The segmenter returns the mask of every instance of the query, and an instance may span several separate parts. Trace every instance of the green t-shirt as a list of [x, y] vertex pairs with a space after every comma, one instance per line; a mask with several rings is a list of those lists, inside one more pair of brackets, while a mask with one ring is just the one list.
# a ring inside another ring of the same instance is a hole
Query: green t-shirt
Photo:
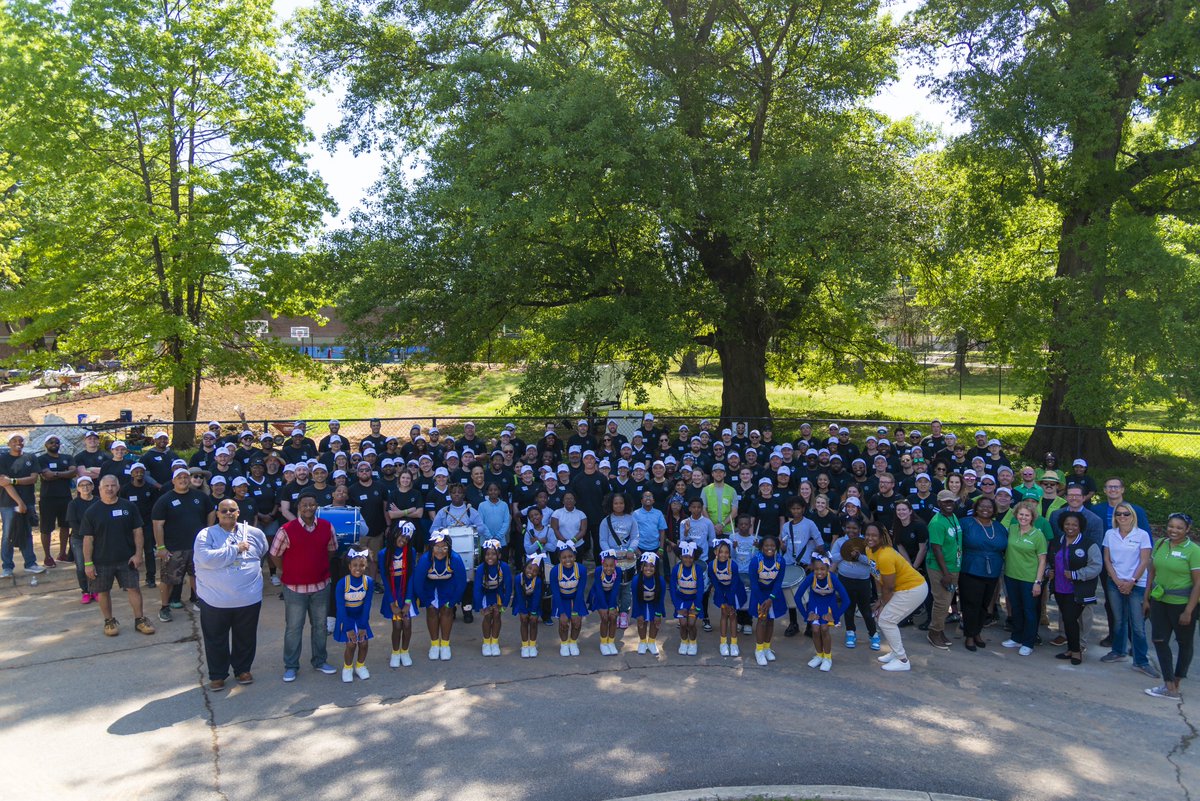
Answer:
[[929, 541], [930, 548], [926, 560], [926, 567], [930, 570], [940, 570], [936, 557], [931, 547], [937, 545], [941, 546], [943, 558], [948, 572], [953, 573], [959, 572], [961, 565], [961, 552], [962, 530], [960, 522], [956, 517], [939, 513], [928, 523]]
[[1009, 535], [1005, 558], [1005, 575], [1015, 580], [1032, 583], [1039, 578], [1037, 570], [1038, 557], [1047, 554], [1047, 539], [1035, 524], [1026, 535], [1021, 535], [1019, 524], [1014, 523], [1008, 527]]
[[1159, 600], [1164, 603], [1183, 605], [1188, 601], [1192, 586], [1192, 572], [1200, 569], [1200, 547], [1190, 540], [1186, 540], [1181, 546], [1174, 546], [1165, 538], [1161, 538], [1152, 551], [1152, 562], [1154, 570], [1154, 586], [1163, 588], [1166, 592]]

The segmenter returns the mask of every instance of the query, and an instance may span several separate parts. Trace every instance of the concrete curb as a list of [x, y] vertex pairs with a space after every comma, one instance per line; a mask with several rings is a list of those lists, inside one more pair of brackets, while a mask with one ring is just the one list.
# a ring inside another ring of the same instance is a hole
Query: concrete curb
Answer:
[[735, 801], [748, 798], [774, 799], [779, 798], [814, 799], [821, 801], [985, 801], [987, 800], [946, 794], [894, 789], [821, 785], [766, 785], [758, 786], [708, 788], [624, 797], [610, 801]]

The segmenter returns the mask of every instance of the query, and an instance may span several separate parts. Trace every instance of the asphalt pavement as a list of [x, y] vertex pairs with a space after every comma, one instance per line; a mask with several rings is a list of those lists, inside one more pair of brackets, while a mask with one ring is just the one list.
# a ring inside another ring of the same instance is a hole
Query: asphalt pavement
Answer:
[[[879, 670], [865, 643], [849, 652], [835, 633], [834, 669], [826, 675], [806, 667], [812, 644], [805, 637], [777, 638], [778, 661], [765, 668], [755, 665], [750, 637], [741, 640], [750, 658], [721, 658], [716, 634], [701, 634], [699, 656], [679, 657], [673, 625], [664, 626], [661, 657], [638, 656], [634, 628], [619, 657], [600, 656], [594, 620], [585, 625], [578, 659], [557, 656], [555, 629], [542, 626], [538, 659], [520, 659], [517, 623], [506, 614], [500, 659], [480, 656], [479, 625], [456, 624], [451, 662], [429, 662], [423, 617], [414, 622], [413, 667], [389, 670], [385, 621], [377, 617], [368, 680], [345, 684], [308, 668], [307, 641], [299, 681], [281, 683], [282, 603], [268, 585], [260, 628], [255, 685], [208, 692], [197, 621], [184, 609], [152, 636], [136, 634], [126, 600], [115, 598], [121, 636], [105, 638], [97, 606], [81, 606], [62, 568], [36, 587], [21, 579], [0, 585], [0, 752], [6, 798], [168, 801], [263, 801], [307, 798], [514, 801], [587, 801], [694, 788], [781, 784], [879, 787], [1017, 801], [1059, 799], [1190, 799], [1200, 788], [1200, 769], [1190, 747], [1200, 712], [1142, 694], [1152, 682], [1123, 665], [1101, 665], [1097, 646], [1080, 668], [1062, 664], [1046, 646], [1027, 659], [998, 646], [1004, 632], [993, 627], [987, 650], [936, 652], [915, 629], [906, 629], [914, 672], [892, 675]], [[338, 662], [340, 648], [330, 639], [331, 662]]]

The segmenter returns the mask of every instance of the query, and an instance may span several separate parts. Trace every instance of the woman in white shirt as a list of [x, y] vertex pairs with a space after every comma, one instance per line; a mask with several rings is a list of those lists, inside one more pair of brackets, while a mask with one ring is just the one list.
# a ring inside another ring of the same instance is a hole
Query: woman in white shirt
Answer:
[[1113, 527], [1106, 532], [1103, 544], [1104, 567], [1109, 579], [1106, 591], [1106, 600], [1112, 610], [1114, 622], [1111, 651], [1100, 659], [1107, 663], [1125, 662], [1132, 643], [1133, 669], [1153, 678], [1159, 678], [1158, 670], [1149, 662], [1143, 605], [1152, 546], [1150, 534], [1136, 525], [1136, 512], [1130, 504], [1122, 502], [1113, 508]]
[[555, 551], [562, 547], [562, 543], [573, 542], [576, 550], [581, 550], [586, 539], [587, 527], [587, 519], [585, 514], [576, 507], [576, 499], [573, 492], [567, 491], [563, 496], [562, 500], [563, 506], [552, 513], [549, 522], [555, 537]]

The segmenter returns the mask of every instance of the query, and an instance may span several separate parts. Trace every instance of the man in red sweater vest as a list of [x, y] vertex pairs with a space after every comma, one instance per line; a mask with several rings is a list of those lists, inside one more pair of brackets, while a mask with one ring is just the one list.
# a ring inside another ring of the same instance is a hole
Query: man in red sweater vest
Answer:
[[285, 605], [284, 682], [296, 680], [302, 647], [304, 624], [307, 615], [311, 636], [311, 665], [325, 674], [336, 674], [336, 669], [327, 663], [327, 638], [326, 617], [330, 584], [330, 554], [336, 551], [336, 542], [332, 526], [327, 520], [316, 519], [317, 501], [313, 495], [302, 495], [297, 502], [298, 517], [280, 528], [273, 541], [270, 552], [273, 562], [280, 571]]

